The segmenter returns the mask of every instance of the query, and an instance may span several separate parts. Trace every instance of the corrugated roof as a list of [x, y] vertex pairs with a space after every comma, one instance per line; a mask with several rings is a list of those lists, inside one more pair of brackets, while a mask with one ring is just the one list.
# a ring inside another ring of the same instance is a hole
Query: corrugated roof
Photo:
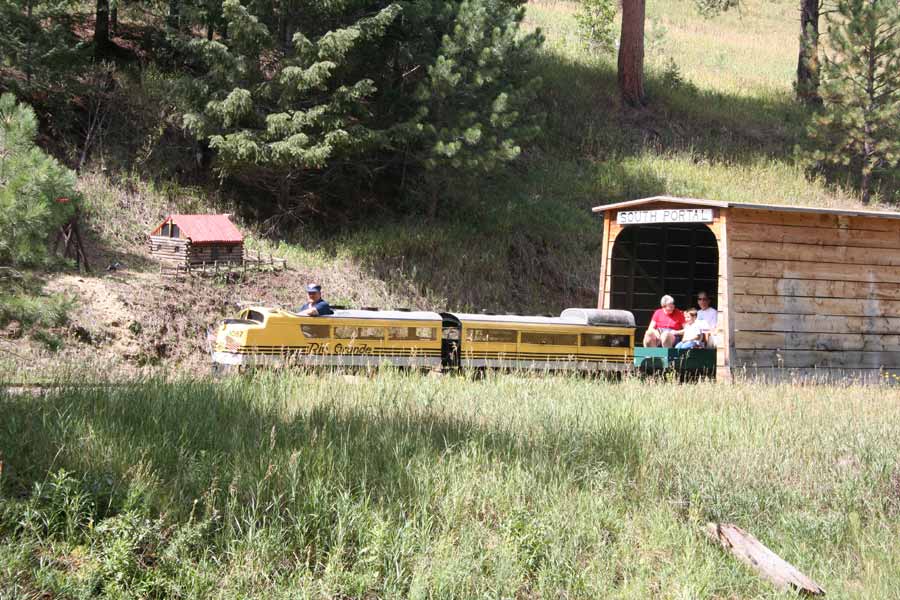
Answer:
[[668, 196], [655, 196], [646, 198], [593, 207], [592, 212], [605, 212], [657, 202], [724, 208], [734, 208], [791, 212], [830, 214], [852, 216], [865, 216], [900, 219], [900, 212], [846, 209], [836, 209], [800, 206], [750, 203], [738, 203], [689, 198], [683, 198]]
[[171, 221], [179, 226], [185, 237], [190, 239], [193, 244], [214, 243], [240, 243], [244, 240], [241, 233], [225, 214], [206, 214], [202, 215], [190, 214], [174, 214], [167, 217], [163, 224], [167, 221]]

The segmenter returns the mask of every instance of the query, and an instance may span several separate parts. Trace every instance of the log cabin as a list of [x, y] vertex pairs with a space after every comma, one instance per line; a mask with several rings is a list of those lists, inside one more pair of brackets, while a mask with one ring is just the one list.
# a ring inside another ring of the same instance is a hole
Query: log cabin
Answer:
[[189, 265], [221, 263], [241, 263], [243, 259], [243, 236], [226, 214], [198, 215], [173, 214], [169, 216], [149, 234], [150, 255], [166, 262]]
[[716, 353], [717, 377], [724, 380], [740, 374], [795, 380], [800, 377], [827, 380], [852, 378], [897, 380], [900, 375], [900, 212], [849, 210], [727, 202], [659, 196], [595, 207], [593, 211], [603, 216], [603, 226], [598, 308], [633, 310], [639, 327], [635, 340], [639, 343], [662, 294], [671, 294], [680, 309], [696, 306], [695, 294], [706, 290], [719, 312], [718, 343]]

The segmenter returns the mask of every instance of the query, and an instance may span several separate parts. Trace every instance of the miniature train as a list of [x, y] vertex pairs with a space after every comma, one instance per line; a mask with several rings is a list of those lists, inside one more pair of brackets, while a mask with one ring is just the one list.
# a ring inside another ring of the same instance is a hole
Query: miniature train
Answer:
[[633, 367], [635, 325], [632, 313], [618, 310], [566, 309], [557, 317], [455, 313], [395, 310], [335, 310], [334, 315], [310, 317], [275, 308], [253, 307], [242, 310], [236, 318], [223, 320], [208, 336], [214, 369], [274, 365], [372, 367], [384, 364], [406, 367], [448, 370], [457, 369], [501, 369], [596, 372], [622, 372]]

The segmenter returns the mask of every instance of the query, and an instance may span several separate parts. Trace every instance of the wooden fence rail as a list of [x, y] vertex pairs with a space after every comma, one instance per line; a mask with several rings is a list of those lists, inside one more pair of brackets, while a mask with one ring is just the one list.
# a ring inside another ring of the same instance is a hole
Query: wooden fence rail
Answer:
[[287, 259], [271, 256], [273, 255], [264, 256], [259, 253], [248, 253], [244, 255], [243, 261], [239, 263], [214, 261], [209, 263], [205, 262], [199, 264], [169, 263], [164, 262], [160, 263], [160, 276], [178, 279], [188, 276], [213, 277], [220, 276], [230, 277], [245, 276], [247, 272], [269, 272], [287, 269]]

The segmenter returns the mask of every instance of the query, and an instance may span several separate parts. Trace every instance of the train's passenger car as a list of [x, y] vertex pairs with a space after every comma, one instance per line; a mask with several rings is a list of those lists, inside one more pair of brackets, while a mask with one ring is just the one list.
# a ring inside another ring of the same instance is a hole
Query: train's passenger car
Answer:
[[445, 320], [445, 337], [448, 329], [448, 318], [453, 317], [459, 330], [459, 365], [463, 368], [498, 368], [542, 370], [605, 371], [627, 371], [632, 364], [634, 345], [634, 322], [632, 314], [625, 311], [600, 311], [585, 309], [566, 309], [559, 317], [442, 313]]
[[303, 366], [376, 366], [383, 363], [414, 367], [441, 367], [441, 314], [421, 311], [401, 311], [335, 310], [334, 315], [309, 317], [278, 309], [254, 307], [241, 311], [236, 319], [225, 319], [210, 335], [213, 364], [223, 366], [278, 365], [289, 364]]

